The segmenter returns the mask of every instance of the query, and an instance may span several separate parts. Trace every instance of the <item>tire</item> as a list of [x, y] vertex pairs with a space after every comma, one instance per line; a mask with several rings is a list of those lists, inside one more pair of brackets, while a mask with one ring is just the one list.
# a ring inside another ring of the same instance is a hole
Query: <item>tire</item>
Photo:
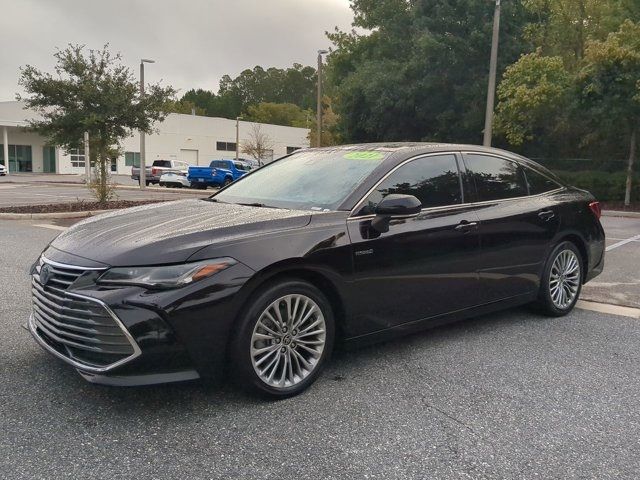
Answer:
[[224, 182], [223, 183], [223, 187], [225, 187], [231, 184], [234, 181], [230, 178], [225, 178]]
[[549, 316], [558, 317], [566, 315], [573, 310], [580, 294], [584, 276], [582, 255], [574, 243], [566, 241], [556, 246], [547, 259], [540, 285], [540, 290], [536, 306], [541, 313]]
[[[241, 315], [237, 332], [230, 344], [229, 353], [232, 378], [240, 387], [252, 393], [273, 398], [287, 398], [301, 393], [318, 378], [331, 355], [334, 343], [335, 323], [332, 309], [327, 299], [320, 290], [311, 284], [301, 280], [287, 279], [267, 286], [253, 296], [254, 300]], [[278, 310], [284, 323], [279, 325], [277, 316]], [[268, 350], [257, 353], [261, 348]]]

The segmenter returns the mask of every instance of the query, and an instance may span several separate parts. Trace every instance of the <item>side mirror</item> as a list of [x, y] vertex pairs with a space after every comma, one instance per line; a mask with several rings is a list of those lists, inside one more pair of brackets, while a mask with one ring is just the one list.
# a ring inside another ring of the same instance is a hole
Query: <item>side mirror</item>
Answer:
[[422, 204], [415, 196], [398, 194], [392, 194], [385, 197], [376, 207], [374, 211], [376, 216], [372, 221], [371, 225], [373, 229], [381, 233], [386, 233], [389, 229], [389, 223], [392, 218], [397, 217], [409, 217], [414, 216], [420, 213], [422, 208]]

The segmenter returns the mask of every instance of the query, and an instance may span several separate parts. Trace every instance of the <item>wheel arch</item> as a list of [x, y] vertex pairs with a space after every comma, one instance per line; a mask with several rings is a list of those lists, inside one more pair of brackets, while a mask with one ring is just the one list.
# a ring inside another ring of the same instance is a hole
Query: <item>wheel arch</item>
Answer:
[[320, 290], [327, 298], [333, 310], [335, 321], [336, 335], [338, 339], [343, 338], [347, 311], [345, 296], [341, 292], [343, 281], [338, 273], [323, 266], [306, 263], [303, 259], [290, 259], [273, 264], [257, 272], [242, 288], [238, 293], [238, 303], [243, 306], [239, 308], [236, 323], [246, 310], [250, 297], [266, 285], [285, 279], [296, 279], [308, 282]]
[[555, 244], [557, 245], [563, 242], [567, 241], [573, 243], [577, 248], [580, 253], [582, 261], [583, 272], [582, 273], [582, 282], [584, 283], [589, 267], [589, 256], [588, 251], [585, 240], [581, 236], [576, 233], [572, 232], [573, 233], [567, 233], [559, 237]]

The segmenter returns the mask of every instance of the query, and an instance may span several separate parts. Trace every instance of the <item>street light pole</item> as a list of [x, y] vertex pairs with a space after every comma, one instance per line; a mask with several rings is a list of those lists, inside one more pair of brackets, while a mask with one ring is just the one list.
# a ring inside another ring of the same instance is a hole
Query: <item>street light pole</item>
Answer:
[[[146, 189], [146, 165], [145, 138], [145, 132], [140, 131], [139, 136], [140, 134], [140, 169], [139, 180], [141, 189]], [[141, 59], [140, 66], [140, 100], [142, 101], [145, 93], [144, 88], [144, 63], [155, 63], [155, 60], [145, 59]], [[134, 163], [135, 166], [135, 160]]]
[[317, 81], [317, 143], [316, 141], [317, 147], [322, 147], [322, 124], [323, 123], [322, 114], [322, 55], [329, 53], [327, 50], [318, 50], [318, 58]]
[[239, 121], [243, 117], [239, 116], [237, 117], [236, 118], [236, 147], [235, 160], [238, 161], [239, 159], [239, 147], [240, 149], [239, 140]]
[[496, 0], [495, 6], [493, 26], [492, 43], [490, 63], [490, 67], [487, 97], [483, 146], [491, 146], [493, 126], [494, 107], [495, 99], [496, 80], [497, 70], [497, 61], [499, 37], [501, 5], [501, 0]]

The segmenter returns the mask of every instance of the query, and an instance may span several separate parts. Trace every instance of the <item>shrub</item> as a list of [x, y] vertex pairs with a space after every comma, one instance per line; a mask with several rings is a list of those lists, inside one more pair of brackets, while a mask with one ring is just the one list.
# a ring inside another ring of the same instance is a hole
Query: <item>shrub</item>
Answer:
[[[626, 172], [619, 172], [611, 173], [600, 171], [554, 171], [560, 178], [568, 184], [589, 191], [600, 201], [624, 201], [625, 192]], [[640, 201], [640, 175], [636, 174], [634, 178], [631, 198], [632, 202], [636, 202]]]

